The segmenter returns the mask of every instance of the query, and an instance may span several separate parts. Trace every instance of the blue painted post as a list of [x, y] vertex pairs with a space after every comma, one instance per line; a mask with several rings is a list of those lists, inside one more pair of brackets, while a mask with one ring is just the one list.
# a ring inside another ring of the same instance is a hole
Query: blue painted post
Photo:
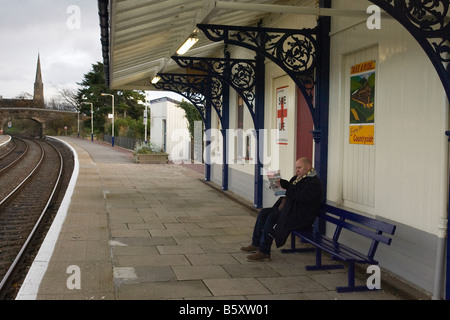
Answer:
[[[222, 190], [228, 190], [228, 172], [229, 168], [228, 161], [228, 147], [227, 130], [229, 127], [229, 99], [224, 99], [224, 100], [222, 107], [223, 108], [222, 113], [222, 129], [221, 131], [223, 139], [223, 152], [222, 157], [223, 155], [222, 174]], [[225, 90], [223, 91], [227, 91], [229, 90]]]
[[[318, 51], [316, 74], [317, 82], [315, 96], [315, 114], [313, 115], [315, 122], [319, 127], [314, 129], [313, 134], [315, 144], [315, 157], [314, 166], [317, 171], [322, 184], [323, 192], [323, 202], [326, 203], [327, 177], [328, 144], [329, 98], [329, 83], [330, 61], [330, 40], [329, 36], [330, 28], [330, 17], [320, 17], [318, 23], [319, 30], [317, 35]], [[320, 0], [320, 7], [331, 8], [330, 0]], [[319, 231], [325, 233], [325, 223], [323, 222], [317, 226]]]
[[[255, 168], [255, 177], [254, 200], [254, 206], [257, 208], [262, 208], [263, 200], [263, 177], [262, 172], [263, 166], [264, 144], [264, 135], [260, 133], [260, 129], [264, 129], [264, 110], [265, 106], [264, 102], [265, 88], [265, 69], [264, 56], [257, 51], [256, 58], [256, 76], [255, 97], [256, 95], [255, 104], [255, 122], [256, 145], [256, 153], [255, 157], [256, 161]], [[262, 36], [262, 32], [259, 34]]]
[[[228, 190], [228, 172], [229, 168], [228, 161], [228, 144], [227, 129], [229, 129], [229, 94], [230, 90], [229, 85], [222, 81], [223, 86], [222, 91], [222, 123], [221, 121], [222, 126], [223, 148], [223, 152], [222, 157], [223, 155], [222, 174], [222, 190]], [[224, 75], [224, 79], [229, 79], [230, 77], [229, 63], [227, 60]], [[229, 53], [225, 47], [225, 58], [230, 59]]]
[[205, 106], [205, 136], [206, 134], [205, 149], [209, 152], [206, 152], [205, 157], [205, 167], [204, 165], [205, 171], [205, 181], [210, 181], [210, 177], [211, 167], [210, 165], [211, 161], [211, 152], [210, 148], [211, 140], [211, 103], [208, 101], [206, 101]]

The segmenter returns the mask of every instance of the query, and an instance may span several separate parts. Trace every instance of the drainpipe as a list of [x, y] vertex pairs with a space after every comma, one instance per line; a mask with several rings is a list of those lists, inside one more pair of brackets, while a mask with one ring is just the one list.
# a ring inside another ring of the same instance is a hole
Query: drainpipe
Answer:
[[[434, 289], [432, 299], [435, 300], [440, 300], [441, 296], [444, 272], [445, 258], [449, 259], [449, 245], [446, 250], [446, 243], [448, 223], [448, 217], [450, 208], [448, 204], [450, 203], [450, 193], [449, 184], [446, 180], [443, 184], [444, 190], [447, 189], [448, 194], [447, 211], [442, 210], [438, 224], [438, 236], [437, 253], [435, 269]], [[448, 142], [445, 142], [446, 144], [445, 160], [443, 165], [447, 174], [447, 179], [450, 179], [449, 170], [449, 153]], [[446, 95], [445, 97], [444, 108], [444, 117], [443, 121], [445, 121], [444, 126], [448, 127], [448, 113], [449, 103]], [[448, 293], [449, 289], [449, 265], [447, 260], [446, 280], [447, 278], [446, 287], [446, 299], [450, 298]], [[450, 142], [450, 131], [446, 131], [445, 134], [449, 137], [448, 141]]]
[[433, 293], [432, 300], [441, 300], [441, 294], [443, 279], [442, 281], [444, 267], [446, 242], [447, 220], [446, 218], [440, 217], [438, 226], [438, 230], [439, 236], [438, 234], [437, 254], [435, 270], [434, 288]]

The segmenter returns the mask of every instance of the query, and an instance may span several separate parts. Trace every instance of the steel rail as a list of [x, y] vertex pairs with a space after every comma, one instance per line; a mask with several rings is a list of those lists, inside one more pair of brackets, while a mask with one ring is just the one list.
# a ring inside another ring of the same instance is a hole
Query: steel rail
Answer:
[[0, 160], [2, 160], [6, 157], [13, 152], [14, 152], [17, 147], [17, 145], [15, 141], [14, 140], [10, 140], [14, 143], [14, 147], [10, 150], [1, 155], [0, 156]]
[[45, 155], [45, 153], [42, 147], [39, 143], [37, 143], [39, 146], [42, 152], [41, 153], [41, 157], [39, 161], [32, 171], [28, 174], [28, 176], [24, 178], [20, 184], [8, 194], [5, 198], [0, 201], [0, 208], [20, 189], [35, 173], [38, 170], [42, 163]]
[[[45, 206], [40, 215], [37, 221], [26, 240], [21, 249], [0, 283], [0, 293], [3, 289], [3, 288], [9, 279], [15, 268], [29, 244], [40, 224], [55, 194], [62, 176], [64, 163], [63, 158], [60, 152], [57, 148], [50, 144], [48, 144], [58, 153], [60, 160], [60, 166], [58, 176], [55, 184]], [[44, 156], [42, 156], [39, 163], [40, 165]], [[44, 150], [40, 144], [42, 150], [44, 155]]]
[[[16, 138], [15, 139], [21, 140], [24, 144], [25, 142], [26, 147], [23, 153], [16, 159], [4, 168], [0, 169], [0, 175], [4, 173], [8, 169], [12, 168], [15, 165], [25, 156], [29, 149], [29, 148], [28, 144], [22, 139]], [[17, 148], [17, 143], [14, 148], [2, 157], [2, 159], [3, 159], [11, 153]]]

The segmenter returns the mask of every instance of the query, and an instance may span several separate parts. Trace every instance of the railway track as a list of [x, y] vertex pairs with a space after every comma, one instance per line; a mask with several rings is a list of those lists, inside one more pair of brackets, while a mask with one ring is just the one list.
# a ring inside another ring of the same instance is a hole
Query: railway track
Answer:
[[11, 292], [11, 286], [17, 286], [17, 279], [18, 270], [23, 269], [24, 258], [31, 247], [38, 248], [36, 237], [43, 239], [42, 230], [48, 228], [41, 225], [44, 221], [48, 224], [53, 219], [48, 219], [49, 211], [53, 211], [53, 216], [58, 205], [59, 193], [63, 180], [68, 184], [67, 178], [63, 179], [65, 170], [64, 160], [70, 152], [66, 150], [63, 155], [58, 149], [62, 146], [56, 147], [59, 143], [40, 140], [14, 139], [15, 148], [2, 158], [0, 154], [0, 285], [0, 299], [4, 299], [8, 292]]

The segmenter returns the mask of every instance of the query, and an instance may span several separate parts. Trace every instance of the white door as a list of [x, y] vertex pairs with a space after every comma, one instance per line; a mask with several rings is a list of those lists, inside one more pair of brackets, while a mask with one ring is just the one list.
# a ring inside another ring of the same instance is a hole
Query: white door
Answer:
[[[373, 75], [375, 78], [375, 86], [368, 89], [372, 91], [376, 89], [376, 69], [378, 54], [378, 45], [343, 56], [342, 89], [344, 114], [343, 169], [343, 204], [348, 207], [363, 211], [371, 214], [374, 212], [375, 196], [375, 165], [376, 143], [376, 93], [372, 104], [367, 103], [365, 95], [367, 92], [360, 87], [355, 91], [355, 79], [372, 74], [371, 80], [373, 85]], [[365, 117], [362, 115], [359, 116], [353, 107], [358, 99], [358, 105], [363, 111], [367, 110], [373, 113], [373, 117], [374, 123], [370, 129], [370, 124], [365, 128], [363, 123], [355, 126], [355, 116], [357, 119]], [[372, 144], [358, 144], [363, 139], [368, 139], [363, 133], [357, 138], [349, 132], [360, 128], [365, 130], [368, 129], [373, 131], [373, 140]], [[359, 77], [356, 66], [370, 61], [374, 61], [375, 71], [362, 72]], [[352, 99], [354, 104], [349, 104]], [[358, 97], [355, 93], [359, 93]]]

